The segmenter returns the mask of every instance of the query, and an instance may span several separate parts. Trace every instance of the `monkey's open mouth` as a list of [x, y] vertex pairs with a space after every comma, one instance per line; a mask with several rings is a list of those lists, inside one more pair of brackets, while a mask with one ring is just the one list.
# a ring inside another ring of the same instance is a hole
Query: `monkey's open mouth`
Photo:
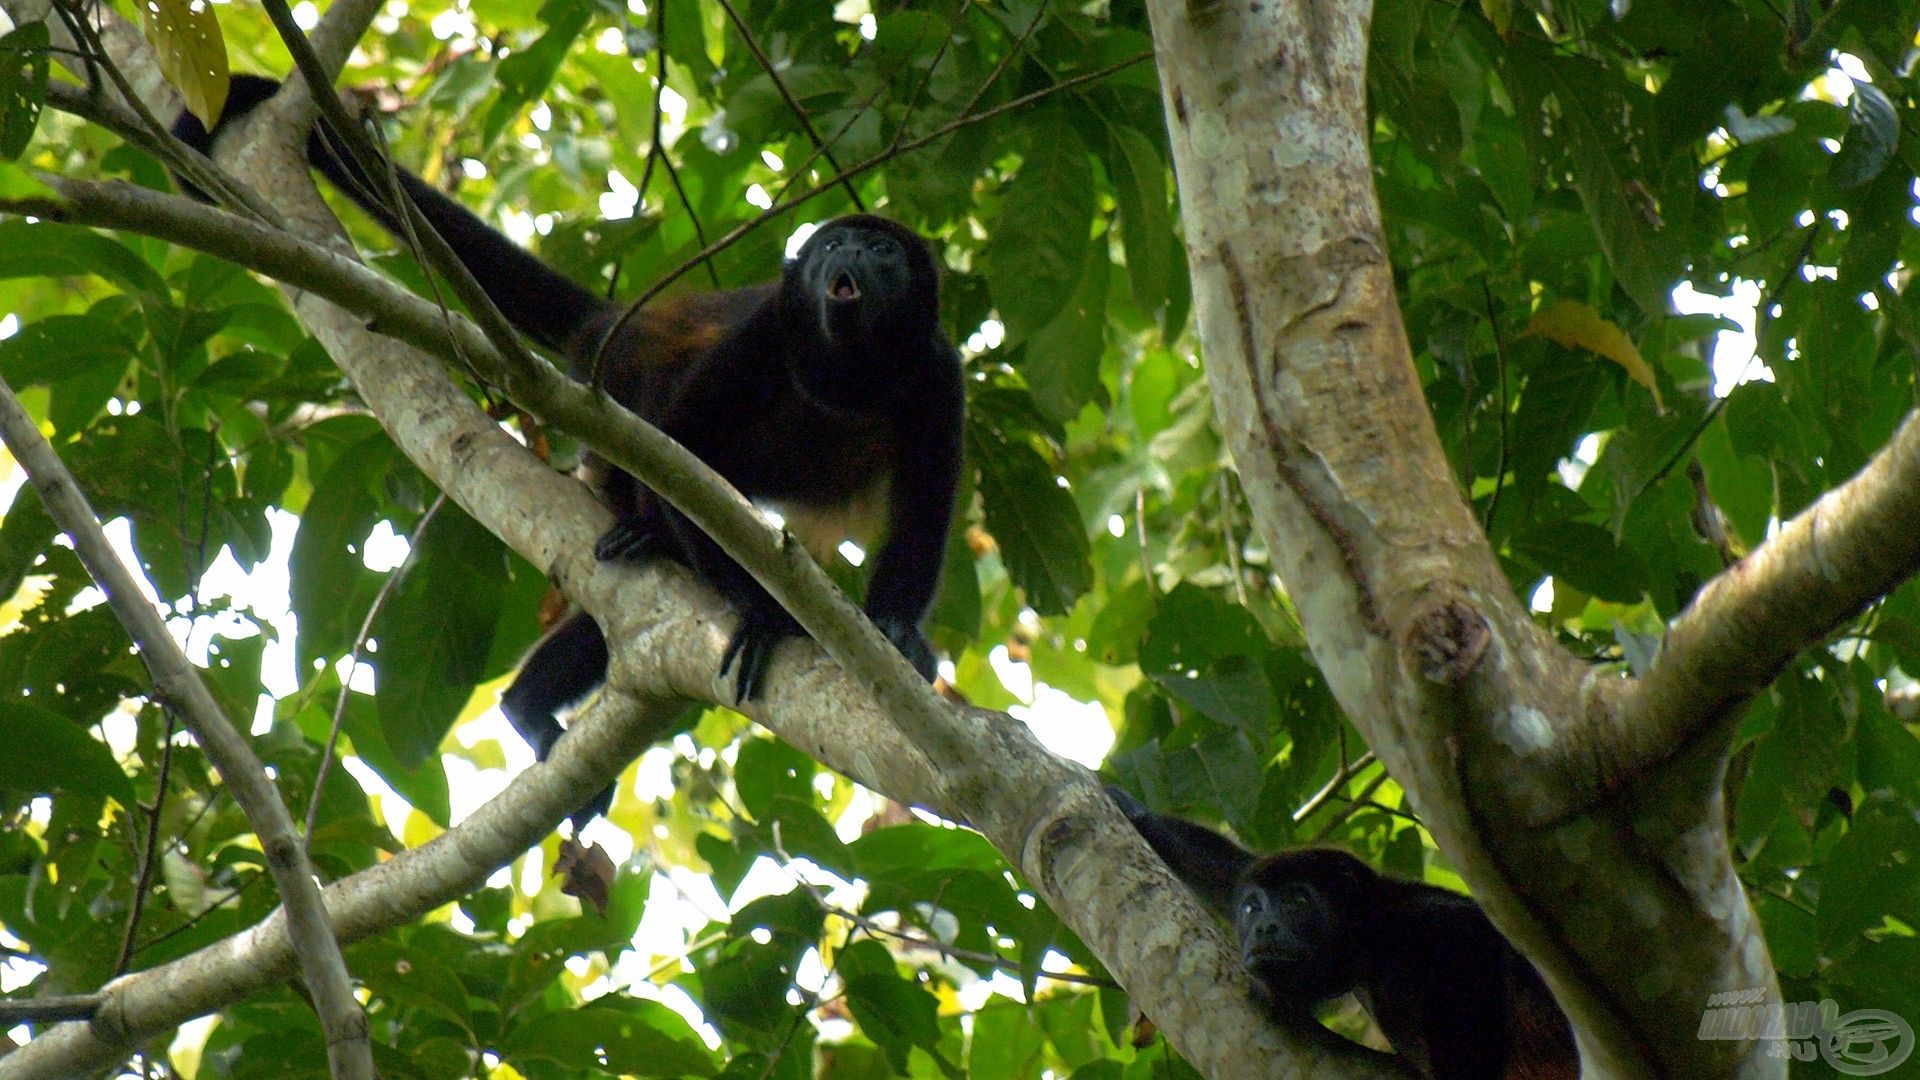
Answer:
[[861, 294], [857, 284], [850, 272], [842, 271], [831, 280], [828, 289], [828, 293], [831, 298], [841, 301], [851, 301], [859, 299]]

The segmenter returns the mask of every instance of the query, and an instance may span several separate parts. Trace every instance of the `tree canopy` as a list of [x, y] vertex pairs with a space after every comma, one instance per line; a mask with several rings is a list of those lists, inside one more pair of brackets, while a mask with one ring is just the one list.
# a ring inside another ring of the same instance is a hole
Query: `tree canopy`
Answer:
[[[1304, 125], [1251, 134], [1166, 80], [1165, 13], [1141, 3], [670, 0], [351, 4], [291, 9], [375, 116], [383, 149], [579, 280], [622, 300], [769, 280], [798, 228], [870, 208], [927, 234], [945, 267], [943, 324], [968, 357], [967, 474], [931, 629], [952, 689], [980, 711], [1008, 710], [1156, 808], [1223, 824], [1254, 848], [1333, 842], [1398, 875], [1464, 888], [1460, 852], [1435, 841], [1381, 716], [1355, 716], [1329, 649], [1233, 453], [1240, 424], [1202, 345], [1215, 252], [1192, 251], [1174, 172], [1180, 138], [1280, 161], [1334, 156]], [[1915, 0], [1376, 1], [1364, 77], [1371, 173], [1344, 176], [1361, 217], [1376, 199], [1400, 317], [1446, 470], [1400, 481], [1457, 490], [1531, 627], [1600, 677], [1649, 676], [1675, 620], [1893, 441], [1917, 402]], [[107, 74], [82, 7], [6, 0], [0, 92], [0, 371], [140, 576], [223, 713], [265, 764], [323, 882], [346, 882], [444, 834], [528, 761], [493, 705], [538, 632], [557, 563], [539, 562], [399, 437], [385, 398], [267, 278], [278, 258], [104, 180], [169, 193], [167, 143]], [[506, 870], [466, 863], [392, 920], [366, 909], [341, 936], [383, 1077], [1167, 1077], [1196, 1073], [1136, 1015], [1080, 911], [965, 803], [938, 806], [991, 838], [901, 805], [930, 800], [846, 776], [895, 745], [828, 722], [776, 738], [713, 701], [709, 626], [658, 639], [673, 680], [607, 818], [633, 845], [563, 888], [552, 836]], [[0, 531], [0, 927], [7, 999], [93, 994], [117, 975], [209, 954], [282, 903], [267, 844], [198, 740], [48, 510], [20, 471]], [[1718, 643], [1749, 681], [1715, 698], [1722, 739], [1674, 740], [1606, 779], [1663, 794], [1660, 766], [1697, 754], [1726, 851], [1759, 924], [1780, 999], [1884, 1010], [1920, 1024], [1920, 605], [1913, 538], [1894, 531], [1801, 569], [1828, 584], [1835, 605], [1776, 603]], [[261, 993], [192, 992], [211, 1019], [115, 1044], [128, 1075], [327, 1076], [326, 1032], [303, 988], [280, 980]], [[190, 108], [217, 112], [229, 70], [284, 75], [294, 67], [266, 9], [159, 0], [127, 7]], [[557, 467], [605, 432], [553, 422], [445, 315], [454, 396]], [[423, 345], [456, 293], [376, 225], [341, 213], [368, 263], [425, 298], [413, 315], [371, 301], [352, 322]], [[1280, 475], [1317, 492], [1399, 462], [1358, 411], [1345, 458], [1307, 446]], [[1314, 236], [1326, 223], [1277, 190], [1260, 218], [1213, 226]], [[1624, 812], [1550, 834], [1559, 848], [1661, 827]], [[589, 511], [495, 485], [525, 519], [584, 520]], [[1583, 915], [1545, 883], [1532, 918], [1577, 938]], [[1247, 348], [1285, 348], [1294, 329], [1241, 314]], [[1649, 957], [1645, 997], [1693, 982]], [[331, 301], [327, 266], [275, 275]], [[1304, 40], [1269, 57], [1275, 79], [1324, 45]], [[1289, 281], [1287, 265], [1229, 263], [1250, 279]], [[1203, 973], [1163, 994], [1231, 995]], [[1183, 5], [1202, 34], [1211, 4]]]

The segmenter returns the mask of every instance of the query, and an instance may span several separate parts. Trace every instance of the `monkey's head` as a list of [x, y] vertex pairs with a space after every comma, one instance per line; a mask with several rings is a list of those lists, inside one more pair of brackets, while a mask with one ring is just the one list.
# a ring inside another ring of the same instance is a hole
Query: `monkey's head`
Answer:
[[1368, 931], [1356, 920], [1356, 913], [1371, 911], [1379, 876], [1355, 856], [1339, 850], [1307, 848], [1279, 852], [1253, 860], [1242, 872], [1233, 893], [1231, 917], [1247, 971], [1270, 992], [1309, 1009], [1351, 991], [1356, 981], [1357, 936]]
[[850, 356], [893, 342], [916, 343], [937, 328], [939, 304], [938, 269], [925, 240], [905, 226], [873, 215], [854, 215], [837, 218], [817, 228], [788, 266], [785, 283], [788, 303], [804, 306], [834, 350]]

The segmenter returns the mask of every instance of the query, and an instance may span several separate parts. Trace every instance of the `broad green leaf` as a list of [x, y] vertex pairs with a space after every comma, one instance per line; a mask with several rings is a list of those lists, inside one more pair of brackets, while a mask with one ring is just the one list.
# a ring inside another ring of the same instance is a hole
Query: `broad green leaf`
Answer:
[[358, 593], [365, 570], [362, 545], [383, 513], [382, 501], [373, 490], [379, 476], [391, 467], [396, 452], [383, 432], [353, 445], [315, 481], [313, 495], [301, 520], [289, 560], [291, 606], [300, 623], [299, 648], [302, 666], [310, 666], [314, 659], [346, 654], [365, 614], [364, 606], [348, 602]]
[[1032, 334], [1024, 351], [1020, 368], [1026, 375], [1036, 403], [1054, 420], [1063, 424], [1089, 405], [1105, 405], [1106, 393], [1100, 379], [1101, 358], [1106, 350], [1105, 330], [1108, 281], [1112, 265], [1103, 243], [1088, 247], [1088, 259], [1071, 296], [1050, 321]]
[[209, 130], [218, 122], [226, 102], [230, 84], [226, 46], [213, 4], [205, 0], [146, 0], [140, 5], [143, 32], [154, 50], [163, 75], [181, 92], [187, 107]]
[[506, 581], [506, 551], [499, 541], [449, 500], [440, 509], [422, 536], [416, 538], [410, 564], [394, 572], [404, 575], [375, 620], [374, 634], [378, 641], [376, 703], [381, 729], [402, 767], [415, 767], [436, 751], [484, 671]]
[[113, 798], [128, 812], [136, 806], [132, 784], [109, 748], [71, 718], [26, 702], [0, 702], [0, 726], [7, 734], [8, 752], [0, 755], [0, 789], [41, 794], [68, 791]]
[[1086, 149], [1064, 110], [1046, 110], [1029, 126], [1022, 166], [1008, 186], [1005, 202], [991, 223], [992, 232], [984, 253], [987, 281], [1011, 342], [1024, 341], [1050, 322], [1075, 294], [1087, 260], [1094, 205], [1092, 175]]
[[1056, 472], [1029, 443], [978, 420], [969, 425], [969, 459], [978, 471], [987, 529], [993, 535], [1012, 580], [1023, 590], [1029, 603], [1041, 614], [1063, 614], [1092, 584], [1088, 539], [1070, 493], [1060, 485]]
[[[0, 38], [0, 161], [10, 162], [19, 158], [25, 150], [35, 130], [45, 98], [49, 67], [49, 32], [45, 22], [30, 22], [16, 27]], [[25, 188], [17, 176], [0, 186], [0, 197], [17, 199], [36, 196], [40, 193]]]
[[592, 0], [547, 0], [540, 9], [540, 18], [547, 28], [533, 44], [510, 54], [496, 67], [495, 76], [501, 88], [500, 96], [489, 110], [483, 124], [482, 141], [491, 144], [510, 121], [516, 118], [522, 109], [543, 96], [552, 82], [569, 49], [589, 22], [593, 12]]
[[938, 1004], [932, 995], [915, 983], [901, 977], [895, 967], [891, 952], [871, 938], [855, 942], [839, 952], [836, 969], [844, 982], [848, 1006], [863, 1033], [884, 1049], [898, 1074], [909, 1073], [909, 1051], [916, 1047], [937, 1053], [940, 1032], [937, 1020]]
[[672, 1078], [714, 1076], [718, 1070], [716, 1059], [681, 1016], [660, 1002], [609, 994], [584, 1007], [522, 1017], [509, 1034], [504, 1052], [509, 1061], [532, 1064], [549, 1063], [574, 1070], [606, 1072], [627, 1076]]
[[1842, 189], [1860, 186], [1877, 176], [1894, 154], [1900, 136], [1900, 120], [1894, 104], [1883, 90], [1869, 82], [1855, 81], [1848, 111], [1848, 132], [1839, 153], [1833, 159], [1831, 174], [1834, 184]]
[[0, 160], [0, 201], [26, 202], [30, 200], [42, 200], [51, 205], [59, 205], [65, 202], [57, 191], [26, 170], [8, 161]]
[[[1173, 231], [1167, 196], [1167, 168], [1153, 140], [1134, 128], [1108, 124], [1110, 147], [1106, 162], [1120, 208], [1120, 234], [1125, 247], [1129, 282], [1135, 303], [1150, 316], [1158, 314], [1168, 302], [1172, 283], [1171, 250], [1165, 239]], [[1099, 257], [1103, 264], [1108, 261], [1103, 252]]]

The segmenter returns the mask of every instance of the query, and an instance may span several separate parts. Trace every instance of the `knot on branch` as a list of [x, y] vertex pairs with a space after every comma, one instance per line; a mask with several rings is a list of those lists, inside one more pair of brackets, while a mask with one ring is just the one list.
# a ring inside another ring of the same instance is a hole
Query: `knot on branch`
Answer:
[[1472, 671], [1486, 651], [1491, 639], [1491, 630], [1484, 618], [1474, 609], [1460, 600], [1450, 598], [1425, 609], [1411, 620], [1408, 636], [1408, 648], [1424, 678], [1433, 683], [1447, 685], [1458, 683]]

